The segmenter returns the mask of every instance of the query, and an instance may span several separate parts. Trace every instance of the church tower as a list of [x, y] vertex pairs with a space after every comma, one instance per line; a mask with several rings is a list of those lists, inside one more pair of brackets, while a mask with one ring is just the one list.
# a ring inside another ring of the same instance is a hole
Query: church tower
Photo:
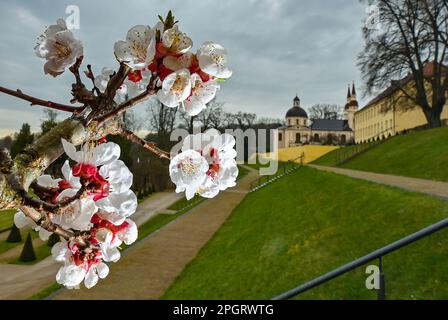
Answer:
[[358, 104], [356, 95], [356, 91], [354, 82], [353, 80], [352, 89], [350, 93], [350, 85], [348, 86], [347, 101], [346, 106], [345, 104], [344, 112], [345, 116], [348, 121], [348, 126], [349, 124], [350, 129], [354, 130], [354, 123], [355, 113], [358, 109]]

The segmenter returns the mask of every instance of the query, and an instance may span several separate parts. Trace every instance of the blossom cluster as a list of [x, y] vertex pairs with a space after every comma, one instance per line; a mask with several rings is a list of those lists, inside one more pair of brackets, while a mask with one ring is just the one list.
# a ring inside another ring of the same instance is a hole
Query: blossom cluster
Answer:
[[209, 129], [206, 132], [188, 136], [184, 139], [181, 152], [172, 158], [169, 167], [170, 176], [176, 187], [176, 192], [185, 192], [187, 199], [192, 199], [196, 193], [205, 198], [213, 198], [221, 191], [236, 185], [235, 181], [238, 175], [238, 169], [236, 161], [235, 139], [232, 135], [226, 134], [220, 134], [216, 129]]
[[[62, 138], [61, 143], [66, 154], [71, 160], [67, 160], [62, 167], [61, 178], [43, 175], [36, 180], [38, 197], [44, 201], [55, 205], [55, 212], [45, 212], [53, 224], [71, 232], [74, 236], [68, 236], [52, 248], [53, 259], [63, 264], [56, 275], [57, 282], [69, 288], [77, 288], [83, 282], [87, 289], [95, 286], [99, 279], [105, 278], [109, 272], [108, 262], [115, 262], [121, 258], [119, 248], [122, 243], [131, 244], [137, 239], [137, 225], [129, 218], [137, 209], [137, 199], [131, 188], [133, 175], [120, 158], [120, 148], [116, 143], [87, 141], [80, 149]], [[124, 76], [112, 78], [116, 72], [109, 68], [105, 68], [94, 78], [90, 68], [86, 75], [93, 80], [94, 85], [88, 96], [85, 107], [100, 101], [110, 102], [109, 98], [101, 100], [110, 84], [116, 90], [114, 100], [116, 104], [121, 104], [142, 94], [153, 94], [164, 105], [170, 108], [182, 107], [189, 116], [198, 115], [215, 96], [220, 87], [219, 83], [233, 75], [227, 64], [227, 51], [222, 45], [212, 42], [205, 42], [193, 53], [193, 40], [181, 31], [171, 12], [153, 27], [145, 25], [136, 25], [127, 32], [126, 39], [114, 43], [114, 52]], [[190, 135], [184, 140], [181, 153], [172, 157], [169, 166], [169, 174], [176, 187], [176, 192], [185, 192], [187, 200], [197, 195], [211, 199], [221, 191], [234, 186], [238, 173], [236, 161], [235, 140], [232, 135], [222, 134], [213, 129], [202, 134]], [[50, 25], [39, 38], [35, 50], [36, 56], [45, 59], [44, 72], [56, 78], [68, 68], [76, 75], [78, 85], [81, 80], [78, 70], [83, 56], [83, 45], [68, 28], [64, 20], [60, 18], [55, 25]], [[22, 211], [18, 211], [13, 219], [18, 228], [29, 226], [40, 232], [39, 236], [45, 241], [52, 233], [39, 226]], [[110, 109], [117, 110], [121, 108], [113, 103]], [[140, 102], [140, 96], [132, 102]]]
[[[146, 90], [151, 81], [155, 81], [157, 99], [166, 106], [172, 108], [182, 106], [188, 115], [194, 116], [200, 113], [215, 96], [220, 87], [218, 82], [228, 78], [233, 74], [227, 65], [227, 50], [221, 45], [210, 41], [202, 44], [194, 54], [191, 50], [193, 46], [191, 38], [181, 31], [176, 22], [170, 24], [159, 22], [153, 27], [142, 25], [136, 25], [128, 31], [125, 40], [116, 42], [114, 46], [114, 53], [117, 60], [127, 65], [131, 70], [117, 92], [114, 101], [119, 104], [138, 95]], [[58, 76], [79, 57], [83, 55], [83, 48], [81, 43], [66, 26], [63, 20], [59, 19], [56, 25], [51, 25], [39, 39], [38, 44], [35, 49], [36, 55], [47, 60], [44, 69], [45, 73]], [[106, 66], [94, 80], [95, 85], [103, 93], [114, 71]]]
[[[131, 245], [137, 238], [137, 225], [129, 218], [137, 209], [137, 197], [131, 189], [133, 175], [123, 162], [118, 159], [120, 155], [120, 148], [117, 144], [110, 142], [94, 145], [89, 143], [82, 146], [78, 151], [75, 146], [62, 138], [62, 144], [66, 155], [76, 163], [72, 167], [67, 159], [62, 168], [62, 178], [55, 179], [49, 175], [42, 175], [37, 180], [38, 186], [45, 192], [41, 197], [49, 203], [58, 204], [68, 202], [67, 206], [61, 207], [61, 211], [50, 216], [52, 222], [66, 229], [76, 230], [84, 242], [90, 245], [85, 248], [76, 241], [61, 241], [52, 248], [52, 253], [55, 260], [63, 264], [56, 276], [57, 282], [69, 288], [77, 287], [83, 280], [86, 287], [90, 288], [96, 284], [99, 278], [105, 278], [108, 273], [108, 266], [103, 262], [117, 262], [120, 258], [119, 246], [123, 243]], [[40, 227], [22, 212], [18, 211], [14, 218], [16, 226], [20, 228], [27, 226], [37, 229], [41, 238], [46, 241], [51, 233]]]
[[193, 45], [192, 39], [180, 30], [176, 23], [168, 28], [160, 21], [152, 28], [148, 26], [138, 25], [131, 28], [127, 33], [126, 40], [116, 42], [114, 47], [115, 55], [119, 61], [124, 63], [133, 69], [125, 84], [133, 90], [128, 93], [129, 98], [138, 93], [146, 87], [152, 74], [156, 76], [160, 88], [157, 93], [158, 100], [168, 107], [174, 108], [182, 105], [190, 116], [198, 115], [214, 97], [219, 87], [217, 79], [225, 79], [230, 77], [232, 73], [227, 66], [227, 52], [222, 45], [211, 42], [203, 43], [195, 54], [190, 51]]

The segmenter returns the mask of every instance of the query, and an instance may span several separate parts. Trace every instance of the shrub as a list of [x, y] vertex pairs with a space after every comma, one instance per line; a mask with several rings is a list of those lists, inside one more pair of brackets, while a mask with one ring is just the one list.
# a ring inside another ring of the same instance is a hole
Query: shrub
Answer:
[[14, 223], [13, 226], [6, 240], [6, 242], [13, 243], [21, 242], [22, 241], [22, 237], [21, 236], [20, 231], [16, 226]]
[[28, 235], [24, 245], [23, 249], [19, 258], [19, 261], [26, 262], [28, 262], [36, 260], [36, 257], [32, 242], [31, 233], [28, 233]]

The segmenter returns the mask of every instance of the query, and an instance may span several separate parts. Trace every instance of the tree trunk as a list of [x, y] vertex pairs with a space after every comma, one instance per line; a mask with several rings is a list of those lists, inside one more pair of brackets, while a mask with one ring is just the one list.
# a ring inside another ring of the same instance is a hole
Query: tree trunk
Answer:
[[429, 129], [430, 128], [435, 128], [440, 127], [442, 126], [441, 115], [443, 108], [438, 108], [431, 107], [429, 108], [423, 109], [425, 117], [426, 117]]
[[[112, 119], [101, 125], [88, 128], [80, 121], [69, 118], [60, 123], [22, 151], [14, 158], [13, 166], [11, 169], [11, 174], [15, 174], [18, 178], [20, 183], [26, 191], [33, 180], [41, 175], [45, 169], [63, 153], [61, 138], [65, 139], [76, 145], [81, 144], [88, 140], [97, 140], [109, 134], [117, 134], [119, 127], [119, 123], [116, 119]], [[0, 173], [0, 209], [17, 208], [21, 203], [20, 198], [7, 180], [7, 173]]]

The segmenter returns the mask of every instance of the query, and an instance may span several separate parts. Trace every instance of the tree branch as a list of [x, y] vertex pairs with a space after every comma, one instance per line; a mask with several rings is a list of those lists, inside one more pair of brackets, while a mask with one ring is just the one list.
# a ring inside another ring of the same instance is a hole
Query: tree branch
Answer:
[[126, 138], [127, 139], [132, 142], [140, 145], [144, 148], [150, 151], [155, 154], [161, 158], [169, 159], [171, 158], [169, 152], [164, 151], [157, 147], [155, 143], [151, 142], [148, 142], [134, 134], [133, 132], [123, 128], [119, 134]]
[[142, 102], [146, 100], [155, 94], [155, 91], [151, 90], [148, 90], [144, 92], [131, 99], [130, 99], [123, 103], [119, 105], [119, 106], [108, 113], [96, 119], [100, 124], [105, 122], [122, 113], [129, 109], [135, 105]]
[[35, 222], [39, 226], [50, 232], [55, 233], [62, 237], [66, 240], [72, 240], [77, 239], [81, 245], [86, 243], [80, 238], [77, 238], [75, 232], [61, 228], [59, 225], [53, 223], [46, 215], [42, 215], [41, 213], [34, 209], [26, 206], [20, 206], [19, 208], [24, 214]]
[[93, 87], [93, 91], [98, 95], [96, 96], [101, 96], [102, 93], [101, 92], [97, 87], [95, 83], [95, 77], [94, 75], [90, 64], [88, 64], [87, 67], [87, 71], [85, 73], [86, 75], [92, 82]]
[[117, 90], [119, 89], [123, 82], [126, 78], [131, 70], [128, 66], [121, 62], [119, 70], [112, 76], [108, 83], [104, 93], [105, 99], [106, 97], [105, 103], [107, 104], [114, 99]]
[[20, 89], [14, 90], [8, 89], [4, 87], [0, 86], [0, 92], [6, 93], [7, 94], [24, 100], [29, 101], [31, 106], [36, 105], [44, 106], [45, 107], [62, 111], [74, 113], [72, 112], [78, 112], [82, 111], [85, 107], [78, 107], [56, 103], [51, 101], [47, 101], [40, 99], [34, 97], [29, 95], [24, 94]]

